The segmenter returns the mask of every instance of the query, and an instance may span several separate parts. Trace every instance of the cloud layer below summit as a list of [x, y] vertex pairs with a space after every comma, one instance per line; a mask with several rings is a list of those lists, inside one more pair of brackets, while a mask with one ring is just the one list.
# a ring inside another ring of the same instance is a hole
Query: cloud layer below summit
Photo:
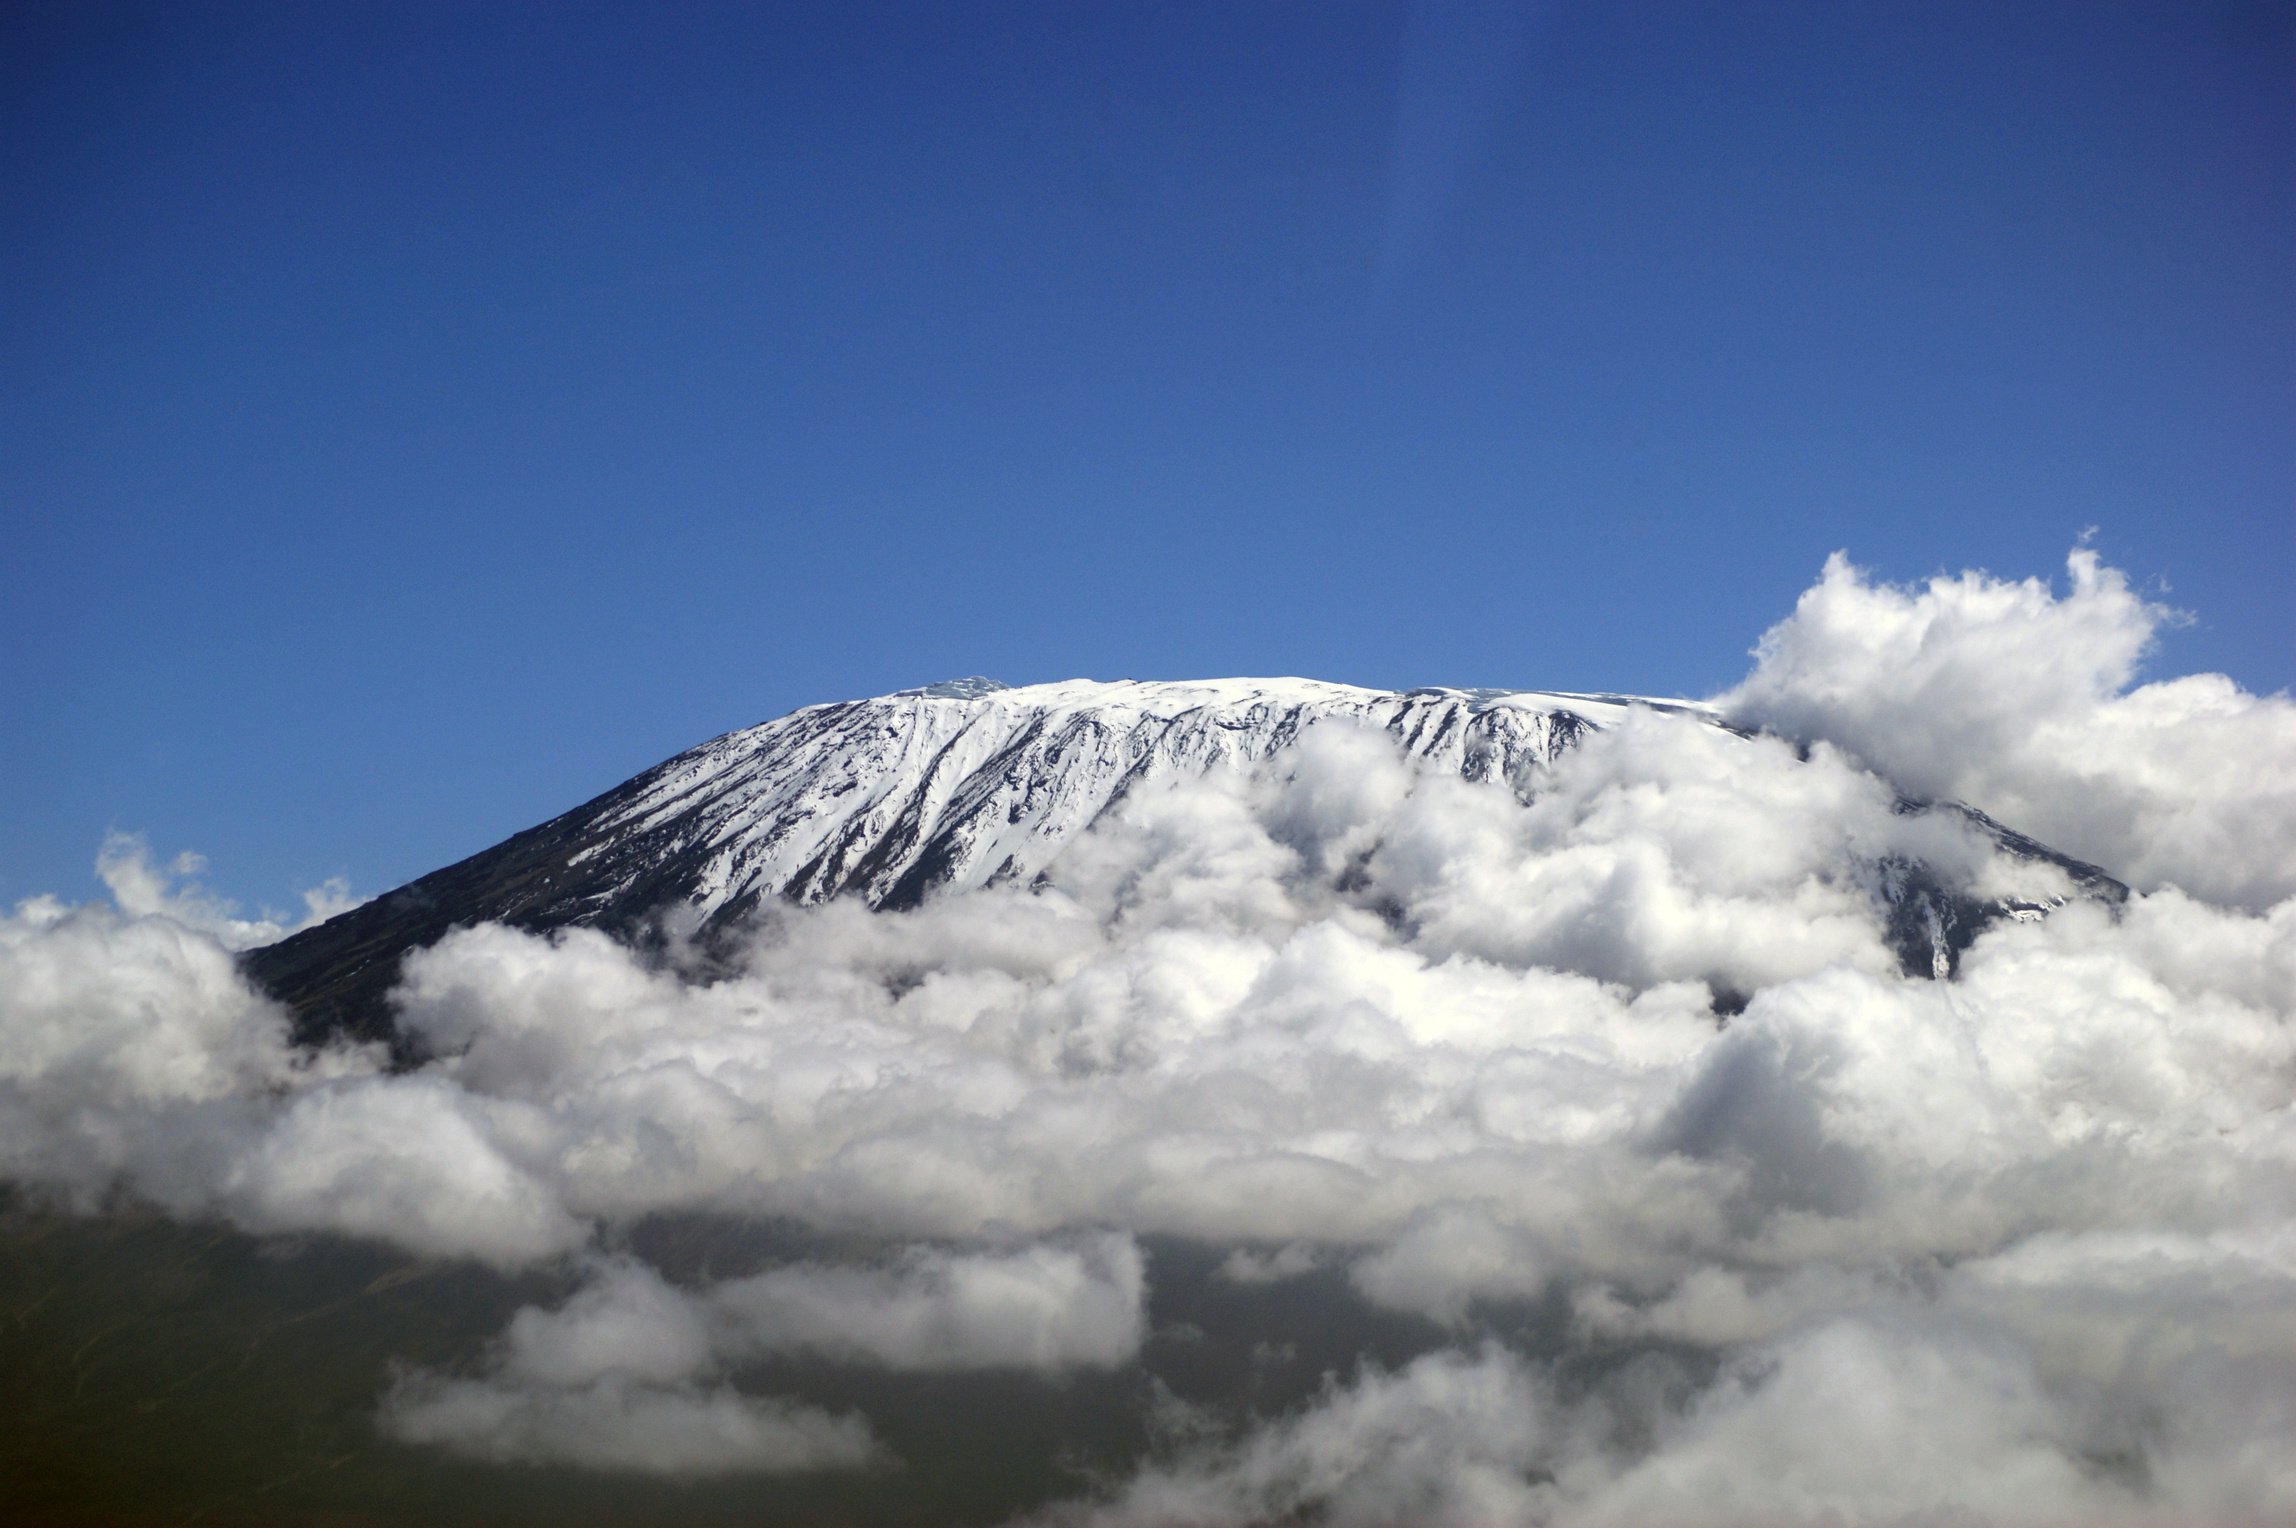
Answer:
[[[29, 902], [0, 924], [0, 1174], [91, 1209], [120, 1188], [181, 1216], [379, 1239], [425, 1255], [582, 1270], [570, 1301], [527, 1310], [455, 1372], [411, 1371], [379, 1403], [391, 1435], [482, 1456], [686, 1474], [886, 1466], [889, 1456], [861, 1412], [744, 1388], [744, 1365], [774, 1353], [892, 1373], [1105, 1371], [1146, 1363], [1158, 1235], [1227, 1248], [1221, 1277], [1266, 1288], [1337, 1269], [1362, 1307], [1425, 1321], [1419, 1357], [1334, 1375], [1308, 1406], [1250, 1418], [1212, 1396], [1134, 1476], [1054, 1514], [1114, 1521], [1783, 1521], [1961, 1511], [2007, 1521], [2272, 1519], [2296, 1512], [2296, 1479], [2275, 1445], [2296, 1423], [2296, 793], [2296, 708], [2208, 675], [2130, 686], [2165, 613], [2081, 551], [2067, 592], [1974, 574], [1899, 590], [1833, 561], [1722, 705], [1779, 735], [1744, 739], [1689, 718], [1642, 713], [1565, 754], [1532, 798], [1410, 770], [1380, 735], [1315, 727], [1276, 778], [1217, 777], [1134, 799], [1061, 855], [1043, 891], [986, 890], [880, 915], [849, 904], [776, 913], [728, 972], [697, 980], [591, 934], [465, 929], [407, 962], [401, 1022], [442, 1058], [401, 1073], [366, 1051], [299, 1052], [229, 955], [245, 927], [128, 857], [111, 908]], [[1958, 797], [2139, 887], [2123, 911], [2083, 903], [1987, 933], [1949, 983], [1900, 976], [1871, 893], [1875, 865], [1909, 855], [1974, 893], [2048, 899], [2064, 880], [1945, 818], [1894, 813], [1897, 791]], [[612, 1231], [662, 1211], [783, 1219], [874, 1251], [679, 1283], [612, 1244]]]

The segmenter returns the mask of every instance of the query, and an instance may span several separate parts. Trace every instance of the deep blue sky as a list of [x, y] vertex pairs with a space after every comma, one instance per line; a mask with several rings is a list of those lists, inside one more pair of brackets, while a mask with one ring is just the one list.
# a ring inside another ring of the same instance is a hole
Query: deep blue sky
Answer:
[[2296, 681], [2296, 11], [2286, 4], [1552, 4], [1512, 11], [1331, 5], [769, 6], [16, 4], [0, 9], [0, 771], [0, 903], [44, 889], [81, 897], [107, 827], [211, 855], [210, 884], [257, 904], [338, 872], [369, 893], [481, 847], [704, 737], [803, 705], [981, 671], [1007, 680], [1290, 672], [1386, 686], [1445, 683], [1702, 694], [1724, 684], [1836, 546], [1897, 579], [1968, 566], [2046, 575], [2088, 525], [2106, 555], [2197, 613], [2159, 667], [2223, 670], [2264, 691]]

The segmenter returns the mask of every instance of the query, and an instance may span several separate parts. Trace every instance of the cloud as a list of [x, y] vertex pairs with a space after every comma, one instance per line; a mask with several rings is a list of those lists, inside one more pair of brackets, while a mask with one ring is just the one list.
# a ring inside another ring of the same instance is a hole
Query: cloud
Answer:
[[748, 1398], [727, 1387], [664, 1390], [609, 1376], [574, 1388], [534, 1388], [492, 1380], [456, 1380], [428, 1377], [393, 1390], [385, 1412], [387, 1433], [402, 1442], [435, 1445], [492, 1463], [565, 1464], [587, 1469], [679, 1477], [856, 1469], [881, 1457], [863, 1419], [785, 1400]]
[[1117, 1485], [1043, 1515], [1043, 1521], [1099, 1525], [1412, 1522], [1598, 1528], [1654, 1522], [1678, 1525], [2016, 1523], [2265, 1523], [2286, 1516], [2296, 1478], [2271, 1440], [2296, 1411], [2286, 1369], [2251, 1359], [2178, 1360], [2174, 1378], [2147, 1396], [2172, 1408], [2137, 1418], [2113, 1391], [2063, 1383], [2012, 1330], [1918, 1301], [1877, 1300], [1856, 1312], [1736, 1346], [1713, 1379], [1699, 1382], [1673, 1360], [1650, 1354], [1566, 1395], [1530, 1358], [1497, 1344], [1436, 1350], [1393, 1372], [1371, 1365], [1289, 1414], [1264, 1420], [1225, 1440], [1194, 1436]]
[[432, 1445], [493, 1462], [550, 1463], [678, 1477], [855, 1469], [882, 1462], [884, 1455], [863, 1419], [784, 1399], [747, 1396], [726, 1384], [707, 1382], [715, 1366], [708, 1325], [694, 1303], [640, 1265], [619, 1261], [601, 1264], [592, 1283], [559, 1311], [521, 1310], [477, 1378], [461, 1378], [420, 1371], [402, 1376], [384, 1400], [380, 1421], [386, 1434], [403, 1442]]
[[2174, 884], [2201, 897], [2261, 908], [2296, 894], [2296, 702], [2247, 694], [2222, 675], [2195, 675], [2131, 686], [2172, 611], [2135, 594], [2125, 576], [2082, 547], [2069, 556], [2070, 590], [2061, 596], [2039, 579], [2003, 580], [1978, 571], [1934, 578], [1918, 589], [1877, 584], [1837, 552], [1791, 616], [1763, 635], [1754, 673], [1718, 701], [1734, 719], [1796, 737], [1830, 739], [1917, 794], [1962, 800], [2145, 888]]
[[595, 1260], [581, 1289], [559, 1308], [525, 1307], [514, 1316], [475, 1378], [422, 1371], [403, 1375], [385, 1398], [380, 1419], [388, 1435], [500, 1462], [559, 1462], [670, 1475], [860, 1468], [889, 1458], [861, 1417], [743, 1393], [723, 1379], [727, 1368], [763, 1354], [796, 1354], [907, 1371], [941, 1372], [1013, 1368], [1049, 1373], [1122, 1364], [1137, 1353], [1144, 1335], [1144, 1261], [1130, 1237], [1102, 1234], [994, 1253], [912, 1246], [881, 1268], [796, 1264], [688, 1290], [673, 1286], [648, 1266], [626, 1256]]
[[211, 936], [161, 915], [129, 916], [102, 906], [66, 908], [50, 899], [34, 899], [0, 921], [0, 1172], [14, 1182], [93, 1208], [124, 1177], [152, 1201], [190, 1213], [209, 1206], [220, 1178], [279, 1098], [299, 1086], [372, 1067], [374, 1057], [351, 1049], [299, 1054], [289, 1046], [286, 1014], [246, 986], [228, 950]]
[[1980, 1333], [1876, 1311], [1741, 1351], [1685, 1414], [1671, 1420], [1659, 1448], [1589, 1491], [1572, 1515], [1584, 1522], [1718, 1524], [1986, 1520], [2022, 1522], [2092, 1520], [2127, 1502], [2081, 1458], [2067, 1411], [2017, 1351]]
[[[2081, 557], [2071, 594], [1974, 575], [1901, 592], [1833, 564], [1729, 704], [1791, 736], [1741, 737], [1691, 715], [1634, 714], [1525, 780], [1472, 782], [1412, 768], [1382, 734], [1319, 724], [1271, 768], [1136, 791], [1027, 887], [993, 887], [882, 914], [852, 904], [776, 909], [704, 970], [588, 932], [466, 928], [409, 957], [395, 1002], [422, 1064], [393, 1073], [375, 1051], [292, 1048], [284, 1015], [237, 975], [232, 922], [129, 850], [111, 851], [112, 907], [31, 901], [0, 922], [0, 1173], [87, 1209], [120, 1194], [262, 1232], [337, 1233], [508, 1270], [579, 1270], [571, 1300], [522, 1311], [483, 1355], [402, 1378], [383, 1403], [392, 1436], [486, 1457], [683, 1474], [865, 1466], [888, 1455], [858, 1414], [746, 1389], [760, 1372], [1105, 1374], [1185, 1377], [1150, 1331], [1149, 1296], [1248, 1312], [1330, 1300], [1395, 1342], [1301, 1404], [1255, 1414], [1262, 1392], [1196, 1398], [1202, 1426], [1069, 1514], [1128, 1521], [1896, 1521], [2286, 1517], [2296, 1491], [2273, 1443], [2295, 1411], [2296, 897], [2275, 898], [2284, 701], [2241, 697], [2190, 735], [2261, 780], [2198, 764], [2178, 797], [2184, 753], [2136, 724], [2162, 687], [2127, 688], [2161, 614]], [[1906, 977], [1890, 941], [1889, 867], [1913, 860], [1952, 892], [2058, 907], [1990, 927], [1945, 981]], [[663, 1215], [793, 1226], [812, 1255], [680, 1282], [614, 1247]], [[1902, 790], [1951, 795], [2098, 858], [2142, 883], [2123, 907], [2075, 899], [2060, 869], [2013, 856], [1960, 812], [1903, 810]]]
[[121, 912], [131, 917], [163, 916], [177, 924], [206, 933], [231, 950], [251, 949], [316, 925], [357, 906], [364, 900], [351, 895], [346, 881], [338, 877], [300, 893], [305, 904], [304, 917], [290, 924], [271, 911], [253, 920], [238, 918], [236, 905], [190, 880], [205, 868], [205, 858], [188, 850], [161, 864], [154, 861], [147, 842], [137, 835], [115, 832], [107, 836], [97, 858], [97, 872]]
[[235, 1160], [222, 1185], [223, 1201], [241, 1223], [257, 1230], [322, 1230], [389, 1241], [420, 1254], [472, 1257], [507, 1269], [574, 1250], [587, 1241], [588, 1227], [566, 1211], [546, 1186], [514, 1163], [503, 1142], [519, 1132], [515, 1106], [474, 1096], [435, 1077], [368, 1077], [318, 1087], [295, 1098]]
[[1534, 1233], [1519, 1226], [1503, 1225], [1473, 1207], [1445, 1206], [1423, 1214], [1380, 1250], [1356, 1264], [1351, 1274], [1355, 1286], [1376, 1305], [1420, 1314], [1449, 1326], [1464, 1322], [1471, 1299], [1533, 1298], [1543, 1290], [1548, 1269]]
[[1004, 1252], [963, 1253], [937, 1248], [914, 1248], [887, 1268], [804, 1265], [782, 1268], [716, 1286], [708, 1296], [712, 1308], [733, 1326], [738, 1344], [753, 1351], [811, 1352], [833, 1359], [922, 1371], [1016, 1368], [1044, 1371], [1113, 1367], [1134, 1357], [1145, 1335], [1145, 1261], [1130, 1236], [1110, 1234]]
[[1557, 1498], [1551, 1488], [1528, 1477], [1553, 1452], [1548, 1396], [1528, 1367], [1500, 1348], [1472, 1355], [1446, 1351], [1421, 1357], [1395, 1374], [1369, 1367], [1348, 1385], [1329, 1384], [1319, 1403], [1225, 1448], [1198, 1452], [1142, 1470], [1107, 1500], [1048, 1514], [1046, 1520], [1127, 1528], [1131, 1525], [1233, 1525], [1300, 1520], [1342, 1525], [1539, 1523], [1546, 1520]]
[[1219, 1277], [1230, 1282], [1247, 1285], [1275, 1284], [1304, 1276], [1322, 1266], [1324, 1259], [1317, 1249], [1307, 1244], [1293, 1241], [1270, 1251], [1239, 1247], [1228, 1254], [1216, 1270]]

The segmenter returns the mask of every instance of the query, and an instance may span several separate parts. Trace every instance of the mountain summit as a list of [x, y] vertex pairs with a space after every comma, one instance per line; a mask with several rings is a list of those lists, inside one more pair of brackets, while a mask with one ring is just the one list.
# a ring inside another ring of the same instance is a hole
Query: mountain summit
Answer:
[[[668, 921], [701, 936], [730, 929], [772, 898], [805, 904], [852, 896], [883, 910], [915, 905], [930, 893], [1034, 880], [1078, 834], [1139, 786], [1275, 764], [1313, 723], [1336, 721], [1385, 731], [1414, 764], [1532, 797], [1542, 771], [1587, 734], [1614, 725], [1636, 706], [1692, 715], [1722, 727], [1719, 717], [1698, 702], [1577, 693], [1429, 688], [1394, 693], [1301, 679], [1232, 679], [1158, 683], [1071, 681], [1014, 688], [973, 676], [871, 699], [812, 706], [702, 744], [549, 821], [245, 958], [251, 975], [297, 1013], [301, 1033], [390, 1037], [389, 993], [401, 956], [461, 926], [494, 921], [534, 931], [586, 925], [626, 938], [645, 938]], [[1894, 947], [1910, 973], [1943, 975], [1986, 922], [2027, 909], [1957, 896], [1916, 864], [1875, 867]], [[2119, 898], [2119, 883], [1961, 807], [1902, 802], [1901, 811], [1949, 810], [1967, 817], [2013, 854], [2060, 864], [2084, 894]]]

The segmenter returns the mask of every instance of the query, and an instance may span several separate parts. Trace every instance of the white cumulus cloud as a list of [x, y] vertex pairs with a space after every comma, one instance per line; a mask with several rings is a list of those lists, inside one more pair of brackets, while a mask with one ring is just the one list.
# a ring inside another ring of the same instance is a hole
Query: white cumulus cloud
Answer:
[[2083, 547], [2069, 556], [2070, 590], [2061, 595], [2040, 579], [2008, 580], [1973, 571], [1906, 589], [1875, 582], [1837, 553], [1790, 617], [1763, 635], [1754, 673], [1718, 701], [1736, 720], [1836, 743], [1912, 791], [1962, 800], [2140, 886], [2175, 885], [2205, 898], [2262, 908], [2296, 893], [2296, 708], [2286, 695], [2255, 696], [2215, 673], [2133, 683], [2172, 611], [2135, 593], [2126, 576]]
[[[12, 1184], [91, 1210], [116, 1193], [260, 1232], [336, 1233], [499, 1268], [581, 1274], [564, 1305], [523, 1310], [484, 1354], [401, 1378], [382, 1404], [391, 1436], [476, 1456], [685, 1475], [868, 1467], [890, 1454], [857, 1412], [752, 1390], [758, 1372], [1137, 1374], [1164, 1383], [1150, 1294], [1166, 1291], [1161, 1237], [1199, 1247], [1208, 1301], [1332, 1300], [1420, 1347], [1346, 1365], [1304, 1406], [1215, 1397], [1186, 1437], [1064, 1512], [1122, 1522], [2266, 1522], [2289, 1516], [2296, 1490], [2276, 1442], [2296, 1412], [2296, 899], [2291, 893], [2289, 705], [2203, 678], [2130, 686], [2163, 614], [2083, 552], [2069, 593], [1972, 574], [1899, 591], [1835, 562], [1725, 704], [1772, 734], [1742, 737], [1693, 715], [1640, 714], [1581, 743], [1532, 781], [1476, 783], [1414, 770], [1382, 735], [1320, 725], [1272, 769], [1137, 792], [1029, 885], [946, 896], [907, 911], [776, 908], [703, 971], [578, 930], [461, 929], [408, 959], [395, 1003], [428, 1060], [395, 1072], [371, 1049], [304, 1051], [231, 960], [246, 929], [115, 846], [110, 908], [32, 901], [0, 921], [0, 1170]], [[1916, 861], [1949, 893], [2025, 904], [1970, 945], [1949, 980], [1905, 974], [1891, 937], [1891, 874]], [[683, 1281], [614, 1248], [663, 1215], [791, 1225], [825, 1251]], [[2136, 883], [2125, 906], [2083, 898], [2060, 868], [2010, 853], [1962, 812], [1904, 810], [1901, 794], [1955, 797]]]

